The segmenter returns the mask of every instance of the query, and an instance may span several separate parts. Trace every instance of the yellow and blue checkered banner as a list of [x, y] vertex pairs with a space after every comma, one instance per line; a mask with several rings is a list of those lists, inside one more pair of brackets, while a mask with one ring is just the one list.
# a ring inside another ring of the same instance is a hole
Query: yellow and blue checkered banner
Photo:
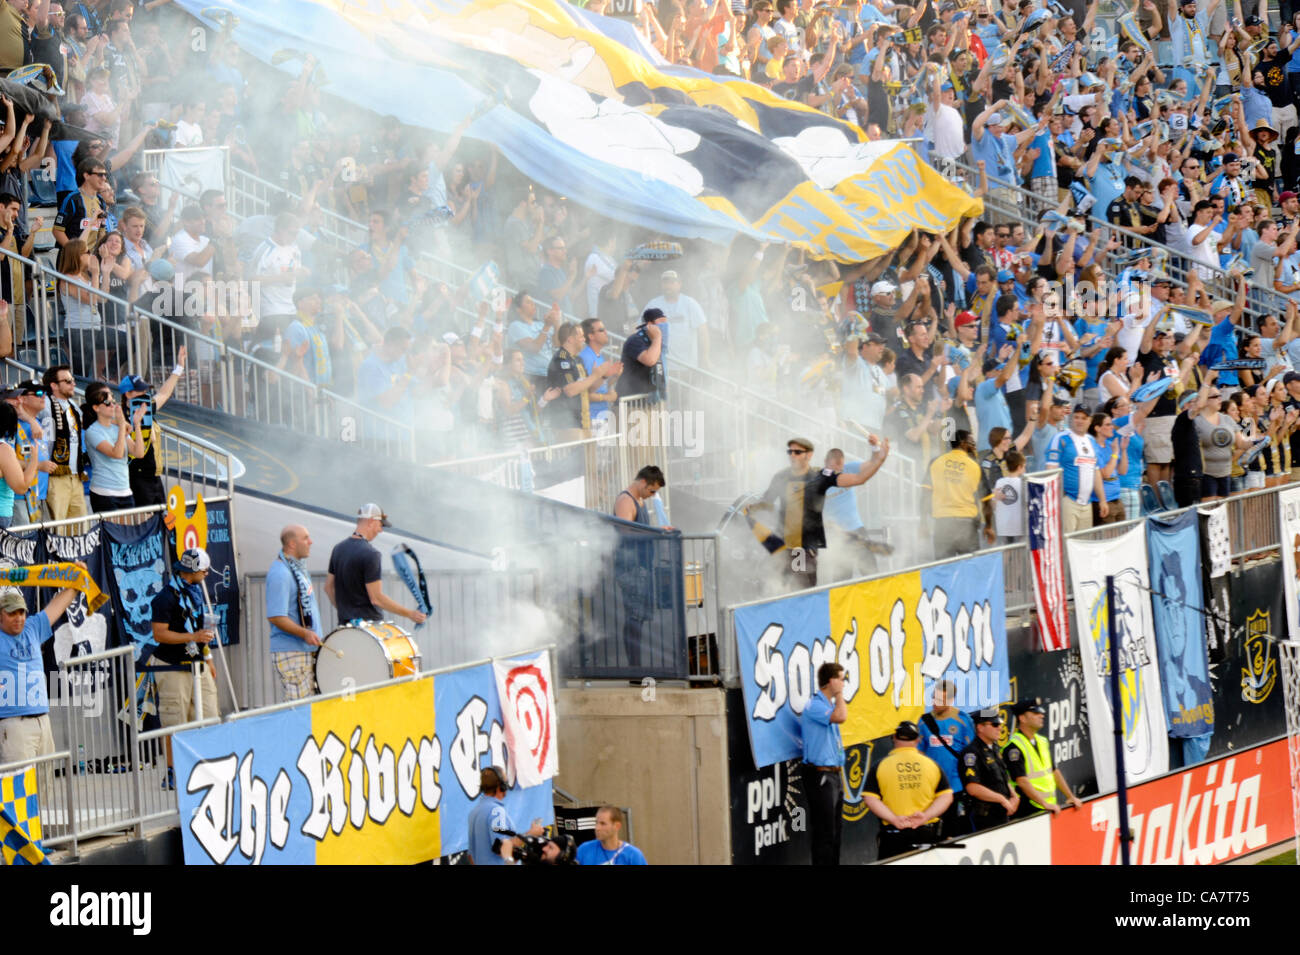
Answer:
[[[511, 767], [503, 718], [492, 665], [486, 664], [294, 707], [217, 726], [178, 733], [173, 742], [185, 860], [189, 864], [411, 864], [454, 854], [468, 848], [467, 819], [478, 792], [480, 770], [492, 765]], [[547, 825], [554, 821], [551, 780], [536, 786], [511, 788], [505, 800], [508, 811], [525, 829], [537, 818]], [[540, 654], [510, 661], [525, 666], [535, 665]]]
[[891, 734], [900, 720], [916, 720], [929, 705], [935, 681], [946, 678], [956, 682], [958, 708], [972, 711], [1010, 698], [1002, 557], [982, 555], [906, 573], [738, 608], [734, 615], [742, 684], [755, 767], [803, 757], [800, 716], [817, 687], [817, 671], [824, 662], [838, 663], [845, 668], [847, 719], [840, 731], [846, 748]]
[[[1162, 775], [1169, 770], [1168, 731], [1159, 670], [1149, 577], [1147, 537], [1141, 524], [1120, 537], [1102, 541], [1066, 540], [1087, 698], [1087, 709], [1093, 740], [1113, 739], [1115, 707], [1121, 711], [1126, 779], [1130, 784]], [[1094, 744], [1093, 755], [1100, 793], [1116, 789], [1117, 773], [1114, 746]], [[1118, 643], [1120, 701], [1113, 700], [1110, 684], [1112, 639]], [[1114, 579], [1113, 634], [1106, 585], [1108, 575]], [[1197, 639], [1203, 640], [1203, 624], [1197, 629]]]
[[[238, 0], [223, 5], [239, 17], [233, 36], [248, 53], [297, 73], [308, 53], [318, 60], [325, 91], [408, 124], [448, 132], [469, 118], [468, 136], [495, 144], [508, 161], [533, 181], [613, 218], [667, 234], [726, 243], [737, 235], [787, 243], [842, 262], [866, 261], [898, 246], [912, 229], [942, 231], [982, 209], [982, 204], [935, 172], [905, 143], [868, 141], [862, 129], [740, 79], [729, 80], [667, 64], [602, 17], [578, 12], [556, 0], [475, 0], [470, 3], [386, 0], [381, 9], [363, 0]], [[202, 19], [203, 0], [177, 0], [179, 5]]]
[[32, 765], [21, 772], [0, 776], [0, 857], [5, 865], [32, 865], [49, 864], [40, 842], [42, 838], [36, 770]]

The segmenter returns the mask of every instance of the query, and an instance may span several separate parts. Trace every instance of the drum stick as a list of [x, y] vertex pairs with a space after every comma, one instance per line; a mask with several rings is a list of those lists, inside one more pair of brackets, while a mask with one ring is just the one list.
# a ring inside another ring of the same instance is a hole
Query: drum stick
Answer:
[[323, 642], [320, 644], [320, 648], [329, 650], [336, 655], [337, 658], [342, 659], [344, 656], [344, 652], [337, 648], [332, 647]]

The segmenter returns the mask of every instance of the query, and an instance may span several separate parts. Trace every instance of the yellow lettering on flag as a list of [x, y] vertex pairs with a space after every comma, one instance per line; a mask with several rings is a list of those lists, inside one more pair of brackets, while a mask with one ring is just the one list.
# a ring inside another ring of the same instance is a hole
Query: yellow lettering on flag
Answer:
[[21, 567], [0, 568], [0, 585], [20, 587], [53, 587], [58, 588], [71, 587], [85, 595], [90, 613], [96, 612], [108, 599], [87, 571], [73, 563], [51, 563]]

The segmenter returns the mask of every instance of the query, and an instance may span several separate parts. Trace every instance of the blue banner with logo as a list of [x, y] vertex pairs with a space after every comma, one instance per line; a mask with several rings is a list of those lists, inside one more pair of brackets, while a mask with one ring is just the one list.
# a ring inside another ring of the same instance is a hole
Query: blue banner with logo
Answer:
[[218, 617], [218, 632], [222, 643], [227, 645], [238, 641], [240, 630], [240, 605], [238, 576], [231, 533], [232, 524], [229, 501], [206, 502], [207, 534], [205, 548], [211, 562], [210, 571], [205, 581], [213, 611]]
[[154, 516], [142, 524], [130, 526], [107, 522], [101, 524], [102, 542], [111, 573], [107, 574], [115, 624], [109, 635], [110, 646], [135, 645], [138, 659], [144, 659], [141, 648], [153, 645], [152, 630], [152, 599], [162, 591], [168, 566], [167, 539], [160, 517]]
[[1214, 731], [1214, 712], [1205, 637], [1200, 567], [1199, 524], [1196, 511], [1189, 511], [1170, 521], [1152, 517], [1147, 522], [1147, 531], [1154, 626], [1163, 695], [1171, 737], [1187, 738], [1204, 736]]

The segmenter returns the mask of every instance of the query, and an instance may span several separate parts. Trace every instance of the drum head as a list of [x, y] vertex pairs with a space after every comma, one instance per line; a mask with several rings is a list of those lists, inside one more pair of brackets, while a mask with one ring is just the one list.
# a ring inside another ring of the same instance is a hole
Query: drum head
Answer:
[[[319, 691], [324, 694], [376, 684], [392, 678], [390, 661], [379, 638], [368, 630], [345, 625], [333, 631], [323, 640], [324, 646], [317, 654], [316, 674]], [[342, 650], [341, 658], [331, 650]]]

